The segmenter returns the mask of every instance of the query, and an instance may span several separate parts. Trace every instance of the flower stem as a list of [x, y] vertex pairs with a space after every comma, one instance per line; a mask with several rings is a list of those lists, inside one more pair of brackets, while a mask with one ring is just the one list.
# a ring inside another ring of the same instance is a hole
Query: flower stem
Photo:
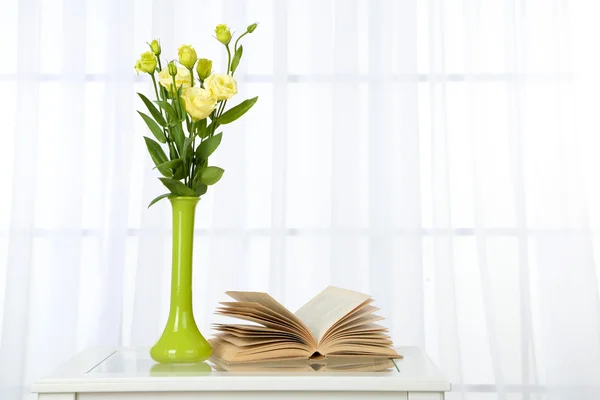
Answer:
[[[157, 85], [154, 73], [150, 74], [153, 84], [157, 101], [159, 101], [161, 100], [158, 93]], [[166, 138], [168, 139], [168, 136], [167, 131], [165, 127], [162, 127], [164, 133]], [[162, 117], [164, 118], [163, 111], [162, 113], [162, 108], [159, 108], [159, 111]]]
[[237, 52], [238, 43], [242, 37], [243, 37], [249, 33], [247, 30], [246, 32], [239, 36], [236, 41], [234, 45], [234, 52]]
[[229, 46], [227, 43], [226, 47], [228, 55], [227, 70], [227, 74], [229, 74], [231, 65], [231, 52], [229, 48]]
[[190, 188], [193, 189], [193, 180], [195, 169], [195, 135], [192, 134], [192, 161], [190, 169], [190, 179], [189, 184], [190, 182]]
[[179, 93], [178, 88], [176, 84], [176, 81], [175, 76], [172, 76], [173, 86], [174, 97], [173, 100], [173, 105], [176, 111], [180, 117], [183, 116], [180, 109], [179, 104], [180, 106], [179, 97]]

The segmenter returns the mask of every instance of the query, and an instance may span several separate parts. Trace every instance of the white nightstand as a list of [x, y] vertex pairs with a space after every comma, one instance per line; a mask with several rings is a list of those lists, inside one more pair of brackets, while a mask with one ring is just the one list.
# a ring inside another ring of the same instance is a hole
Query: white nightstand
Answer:
[[444, 392], [451, 391], [451, 385], [439, 372], [427, 356], [416, 347], [402, 347], [397, 350], [405, 358], [396, 362], [398, 371], [384, 372], [303, 372], [299, 373], [281, 372], [213, 372], [208, 364], [170, 373], [170, 367], [157, 365], [149, 358], [148, 349], [119, 349], [95, 348], [84, 351], [59, 368], [52, 376], [41, 380], [32, 385], [32, 391], [38, 394], [40, 400], [198, 400], [206, 399], [237, 400], [261, 400], [306, 399], [316, 400], [333, 399], [369, 400], [385, 399], [408, 400], [444, 400]]

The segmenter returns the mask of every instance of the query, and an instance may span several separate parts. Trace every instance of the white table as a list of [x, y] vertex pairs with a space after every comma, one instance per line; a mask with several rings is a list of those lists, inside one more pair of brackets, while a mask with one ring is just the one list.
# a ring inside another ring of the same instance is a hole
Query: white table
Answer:
[[60, 367], [52, 376], [38, 381], [32, 385], [32, 392], [38, 393], [39, 400], [198, 400], [210, 399], [231, 400], [258, 400], [309, 399], [313, 400], [336, 399], [365, 400], [370, 399], [423, 400], [444, 400], [444, 392], [451, 391], [451, 385], [439, 372], [427, 356], [415, 347], [402, 347], [397, 350], [405, 358], [396, 362], [398, 371], [378, 372], [224, 372], [212, 371], [209, 364], [192, 367], [179, 366], [173, 367], [155, 364], [150, 358], [147, 349], [117, 349], [95, 348], [84, 351]]

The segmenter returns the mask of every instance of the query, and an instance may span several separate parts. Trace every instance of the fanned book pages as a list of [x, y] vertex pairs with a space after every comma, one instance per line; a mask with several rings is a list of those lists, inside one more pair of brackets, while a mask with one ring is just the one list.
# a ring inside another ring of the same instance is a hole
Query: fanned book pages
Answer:
[[213, 355], [224, 362], [233, 363], [303, 359], [316, 359], [328, 357], [402, 358], [394, 349], [387, 329], [376, 323], [384, 319], [374, 313], [379, 309], [371, 304], [375, 301], [368, 295], [335, 287], [328, 287], [294, 313], [291, 312], [266, 293], [230, 291], [225, 293], [236, 301], [222, 303], [217, 309], [216, 314], [245, 320], [253, 324], [214, 324], [214, 329], [219, 332], [210, 342], [213, 348]]

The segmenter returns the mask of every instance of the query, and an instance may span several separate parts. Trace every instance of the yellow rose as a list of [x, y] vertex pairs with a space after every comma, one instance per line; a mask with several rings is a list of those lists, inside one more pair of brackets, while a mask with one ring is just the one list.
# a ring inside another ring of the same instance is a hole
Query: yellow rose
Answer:
[[211, 74], [204, 82], [205, 88], [218, 100], [225, 100], [229, 99], [237, 93], [237, 84], [235, 80], [231, 76], [224, 74]]
[[137, 73], [142, 72], [153, 74], [156, 68], [157, 62], [156, 56], [152, 52], [148, 51], [149, 52], [142, 53], [140, 59], [136, 61], [135, 67], [134, 67]]
[[197, 58], [197, 54], [195, 50], [192, 46], [187, 45], [183, 45], [179, 47], [178, 51], [179, 63], [186, 67], [186, 68], [191, 70], [196, 62]]
[[215, 31], [216, 36], [217, 40], [224, 44], [225, 45], [229, 44], [231, 40], [231, 35], [232, 37], [229, 27], [225, 24], [220, 24], [216, 26]]
[[[177, 67], [177, 74], [175, 77], [175, 81], [178, 88], [183, 85], [183, 89], [189, 88], [191, 85], [191, 77], [190, 72], [187, 68]], [[169, 73], [168, 66], [158, 73], [159, 82], [162, 86], [171, 91], [172, 91], [173, 77]]]
[[189, 88], [183, 91], [182, 95], [187, 113], [191, 116], [193, 120], [200, 120], [209, 116], [216, 107], [217, 101], [208, 90], [196, 86], [196, 87]]

